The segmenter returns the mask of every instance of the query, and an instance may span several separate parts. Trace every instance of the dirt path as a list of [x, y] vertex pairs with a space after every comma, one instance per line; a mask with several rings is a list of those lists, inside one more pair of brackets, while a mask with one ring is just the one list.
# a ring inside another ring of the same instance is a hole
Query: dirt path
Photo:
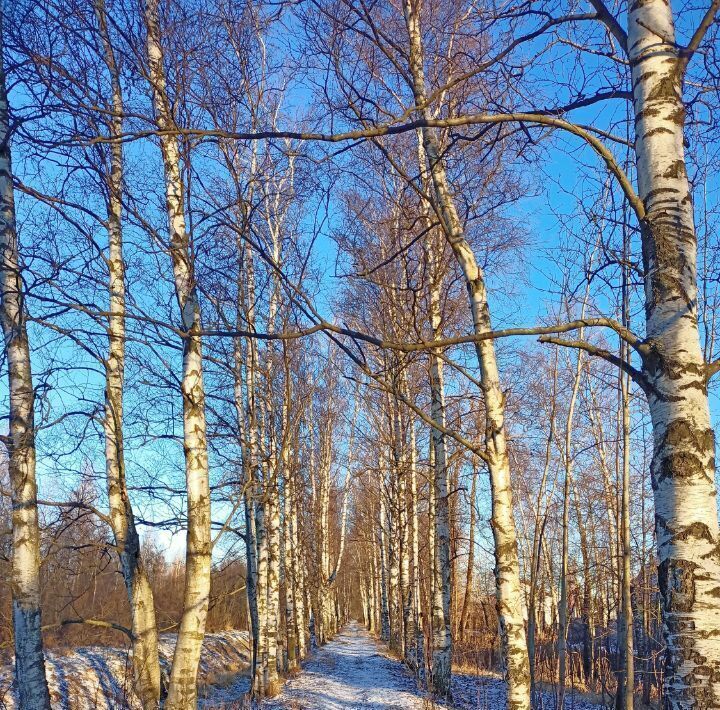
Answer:
[[331, 710], [365, 708], [380, 710], [393, 709], [416, 710], [424, 707], [423, 696], [412, 677], [400, 663], [384, 655], [378, 645], [361, 625], [352, 621], [327, 645], [315, 651], [312, 658], [305, 664], [300, 675], [286, 682], [281, 695], [263, 704], [264, 708], [276, 710], [284, 709], [303, 710]]

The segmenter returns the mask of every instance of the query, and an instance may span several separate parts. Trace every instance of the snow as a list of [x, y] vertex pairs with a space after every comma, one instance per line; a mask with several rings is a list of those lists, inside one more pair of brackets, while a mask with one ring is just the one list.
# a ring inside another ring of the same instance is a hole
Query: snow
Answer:
[[[454, 672], [452, 680], [453, 700], [451, 706], [434, 705], [414, 678], [400, 662], [388, 657], [382, 646], [370, 636], [364, 627], [352, 621], [329, 643], [316, 651], [298, 676], [287, 681], [281, 695], [262, 704], [263, 710], [335, 710], [364, 708], [370, 710], [409, 710], [434, 707], [447, 707], [458, 710], [501, 710], [506, 706], [506, 684], [499, 676], [467, 674]], [[565, 707], [569, 710], [596, 710], [603, 706], [584, 701], [581, 696], [568, 690]], [[553, 693], [542, 693], [537, 706], [550, 710], [554, 707]]]
[[[374, 639], [361, 624], [352, 621], [328, 644], [314, 650], [298, 675], [287, 680], [280, 695], [259, 705], [259, 710], [411, 710], [442, 706], [434, 704], [402, 663], [388, 656], [384, 646]], [[72, 710], [140, 710], [140, 705], [131, 690], [132, 678], [127, 651], [120, 649], [87, 647], [65, 654], [46, 652], [53, 709]], [[249, 641], [247, 632], [227, 631], [206, 636], [199, 674], [201, 684], [198, 704], [199, 710], [226, 710], [246, 707], [245, 698], [248, 689]], [[447, 710], [500, 710], [505, 707], [505, 685], [500, 676], [453, 672], [453, 703]], [[11, 688], [12, 666], [0, 667], [0, 710], [16, 708]], [[165, 634], [159, 640], [164, 673], [168, 671], [175, 643], [175, 635]], [[568, 691], [565, 707], [569, 710], [596, 710], [602, 706], [588, 702], [580, 695]], [[550, 710], [554, 708], [553, 693], [543, 693], [537, 706]]]
[[424, 694], [417, 686], [413, 677], [402, 664], [386, 656], [364, 628], [356, 622], [352, 622], [330, 642], [316, 650], [299, 675], [287, 681], [280, 696], [263, 704], [263, 708], [270, 710], [292, 709], [297, 710], [337, 710], [351, 708], [414, 710], [426, 707]]
[[[143, 710], [132, 689], [132, 670], [128, 652], [124, 649], [101, 647], [80, 647], [69, 653], [46, 651], [46, 667], [53, 710]], [[234, 680], [240, 671], [246, 669], [249, 664], [249, 639], [247, 631], [225, 631], [206, 635], [201, 657], [199, 675], [201, 682], [216, 682], [219, 678], [231, 676]], [[17, 707], [17, 699], [12, 685], [13, 669], [11, 665], [0, 666], [0, 710], [10, 710]], [[163, 634], [158, 641], [163, 672], [168, 673], [174, 650], [176, 637], [171, 634]], [[222, 688], [213, 687], [211, 694], [221, 693]], [[205, 687], [200, 687], [200, 696], [208, 692]]]
[[[456, 710], [492, 710], [506, 708], [506, 687], [504, 681], [498, 676], [482, 674], [478, 675], [453, 672], [452, 681], [453, 702], [452, 707]], [[597, 710], [607, 706], [587, 701], [582, 695], [568, 688], [566, 692], [565, 705], [565, 710]], [[540, 692], [534, 707], [546, 710], [555, 710], [555, 695], [551, 692]]]

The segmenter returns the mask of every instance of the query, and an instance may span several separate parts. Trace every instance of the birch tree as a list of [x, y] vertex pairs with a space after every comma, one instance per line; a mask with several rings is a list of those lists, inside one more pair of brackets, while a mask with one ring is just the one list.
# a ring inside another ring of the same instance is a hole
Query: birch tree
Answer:
[[21, 708], [50, 709], [50, 699], [46, 677], [41, 627], [40, 588], [40, 543], [37, 501], [34, 395], [23, 286], [16, 222], [10, 143], [10, 120], [4, 63], [3, 25], [6, 20], [4, 10], [0, 16], [0, 313], [7, 359], [10, 401], [9, 412], [9, 436], [5, 441], [9, 454], [10, 481], [12, 492], [12, 560], [13, 620], [16, 676]]
[[[195, 708], [197, 699], [197, 675], [209, 601], [211, 558], [209, 466], [207, 448], [201, 335], [201, 314], [191, 246], [186, 228], [178, 137], [172, 133], [162, 133], [160, 141], [164, 170], [169, 240], [168, 249], [171, 259], [183, 334], [182, 394], [183, 406], [183, 433], [188, 520], [187, 529], [185, 585], [183, 610], [173, 662], [166, 708]], [[146, 0], [145, 9], [149, 78], [158, 126], [161, 131], [171, 131], [176, 127], [167, 91], [158, 0]]]
[[[684, 146], [686, 107], [682, 96], [687, 66], [712, 25], [718, 9], [712, 2], [684, 48], [676, 43], [673, 10], [668, 4], [654, 1], [629, 7], [626, 29], [601, 1], [591, 2], [612, 41], [629, 60], [635, 118], [634, 137], [638, 190], [637, 195], [609, 152], [605, 156], [640, 223], [645, 295], [645, 338], [641, 341], [635, 335], [624, 338], [641, 358], [641, 373], [633, 375], [646, 394], [653, 425], [654, 451], [651, 467], [655, 503], [659, 582], [663, 603], [663, 624], [667, 650], [664, 704], [672, 709], [720, 705], [720, 684], [717, 680], [720, 649], [717, 642], [720, 607], [715, 594], [720, 578], [716, 548], [719, 534], [714, 477], [714, 436], [710, 421], [706, 383], [717, 367], [705, 362], [700, 344], [697, 313], [697, 241]], [[601, 144], [595, 144], [596, 151], [608, 150]]]
[[[495, 538], [498, 612], [501, 620], [502, 636], [508, 683], [508, 708], [528, 707], [530, 703], [529, 673], [523, 613], [509, 465], [504, 427], [503, 398], [492, 340], [482, 340], [476, 345], [486, 410], [486, 444], [493, 499], [493, 531]], [[453, 202], [437, 139], [430, 128], [422, 128], [421, 133], [433, 187], [434, 200], [445, 234], [465, 277], [475, 334], [490, 331], [491, 327], [484, 276], [465, 237], [460, 219]], [[410, 42], [409, 62], [415, 104], [423, 117], [429, 118], [424, 74], [420, 19], [420, 3], [406, 0], [403, 6]], [[441, 694], [449, 694], [449, 664], [435, 680]], [[449, 578], [442, 580], [449, 586]]]
[[[110, 169], [107, 177], [108, 197], [107, 229], [108, 233], [109, 307], [108, 327], [109, 349], [105, 360], [106, 382], [104, 422], [107, 488], [113, 534], [120, 559], [130, 605], [133, 640], [133, 667], [136, 691], [146, 709], [159, 706], [161, 693], [158, 639], [153, 595], [143, 561], [140, 541], [126, 483], [123, 426], [123, 399], [125, 356], [125, 272], [122, 226], [123, 152], [121, 142], [111, 144]], [[104, 0], [95, 0], [95, 9], [112, 91], [112, 135], [121, 136], [124, 107], [121, 84], [113, 46], [109, 35]]]

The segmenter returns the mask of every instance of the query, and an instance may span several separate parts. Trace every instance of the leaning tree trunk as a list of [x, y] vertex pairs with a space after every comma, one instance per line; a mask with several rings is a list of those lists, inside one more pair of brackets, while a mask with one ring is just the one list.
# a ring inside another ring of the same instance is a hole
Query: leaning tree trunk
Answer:
[[[493, 341], [485, 338], [475, 344], [484, 398], [486, 418], [485, 443], [491, 487], [492, 525], [494, 539], [497, 606], [508, 687], [507, 707], [511, 709], [530, 707], [530, 678], [524, 619], [524, 609], [512, 498], [511, 481], [504, 422], [504, 401]], [[464, 274], [475, 334], [481, 335], [492, 330], [484, 277], [466, 237], [451, 194], [436, 135], [432, 129], [427, 127], [420, 130], [433, 185], [433, 196], [445, 235]], [[431, 118], [427, 107], [419, 13], [421, 0], [404, 0], [405, 17], [410, 39], [409, 64], [415, 103], [424, 119]]]
[[12, 501], [12, 564], [11, 579], [16, 677], [21, 708], [28, 710], [50, 710], [50, 700], [45, 671], [41, 629], [40, 588], [40, 542], [37, 503], [34, 397], [29, 346], [23, 300], [23, 290], [16, 228], [11, 158], [9, 143], [9, 115], [3, 59], [2, 20], [0, 15], [0, 315], [6, 351], [9, 385], [9, 436], [7, 440]]
[[[155, 708], [160, 704], [161, 687], [157, 629], [153, 594], [142, 559], [141, 545], [126, 484], [123, 430], [123, 394], [125, 359], [125, 265], [123, 255], [122, 212], [123, 151], [121, 142], [111, 144], [111, 163], [108, 178], [108, 204], [107, 225], [109, 245], [107, 264], [109, 271], [109, 314], [108, 322], [109, 350], [105, 365], [106, 379], [104, 427], [106, 460], [106, 481], [111, 525], [130, 605], [132, 640], [132, 656], [135, 690], [145, 709]], [[123, 100], [115, 57], [107, 29], [104, 0], [96, 0], [95, 8], [104, 48], [105, 62], [111, 79], [113, 116], [112, 121], [112, 134], [118, 137], [122, 132]]]
[[671, 7], [665, 0], [649, 0], [629, 5], [628, 47], [632, 72], [638, 188], [646, 210], [642, 231], [645, 282], [647, 351], [643, 364], [653, 429], [654, 448], [651, 469], [655, 506], [660, 588], [666, 649], [665, 708], [699, 708], [720, 707], [720, 537], [716, 501], [714, 446], [707, 391], [707, 372], [700, 345], [697, 317], [697, 246], [692, 204], [684, 156], [683, 133], [685, 111], [682, 99], [682, 62], [678, 57]]
[[[211, 561], [211, 512], [205, 414], [205, 397], [203, 379], [200, 306], [195, 278], [192, 251], [186, 231], [178, 138], [170, 133], [163, 133], [160, 138], [165, 177], [166, 201], [170, 239], [169, 248], [183, 332], [182, 398], [183, 402], [183, 432], [188, 513], [185, 580], [182, 616], [173, 661], [167, 700], [165, 706], [169, 710], [185, 708], [195, 709], [197, 701], [197, 675], [209, 604]], [[164, 131], [172, 131], [175, 126], [167, 93], [160, 36], [158, 0], [146, 0], [147, 49], [150, 78], [158, 127]]]

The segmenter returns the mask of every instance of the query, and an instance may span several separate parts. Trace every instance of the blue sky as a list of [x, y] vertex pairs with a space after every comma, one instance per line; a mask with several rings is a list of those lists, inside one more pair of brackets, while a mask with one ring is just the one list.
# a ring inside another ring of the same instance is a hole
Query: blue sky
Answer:
[[[529, 237], [527, 250], [512, 276], [512, 297], [506, 297], [508, 274], [487, 273], [493, 318], [496, 326], [534, 325], [545, 315], [554, 287], [551, 275], [557, 274], [557, 256], [564, 230], [558, 215], [566, 215], [572, 228], [581, 231], [586, 228], [581, 218], [572, 217], [575, 206], [570, 195], [578, 195], [586, 186], [593, 169], [601, 170], [597, 158], [575, 138], [558, 138], [543, 153], [542, 167], [536, 162], [518, 164], [534, 193], [511, 208], [518, 221], [524, 225]], [[66, 464], [46, 455], [39, 457], [38, 472], [42, 494], [51, 497], [58, 492], [58, 481], [68, 486], [72, 477], [68, 471], [90, 464], [99, 475], [103, 471], [102, 440], [96, 436], [80, 457], [72, 456]], [[155, 441], [129, 452], [130, 476], [141, 480], [146, 469], [165, 474], [181, 483], [182, 449], [178, 442]], [[73, 371], [67, 369], [54, 376], [56, 391], [48, 397], [57, 411], [87, 405], [79, 400], [91, 389], [97, 402], [102, 386], [101, 375], [83, 369]], [[333, 208], [315, 246], [314, 263], [323, 269], [323, 276], [317, 301], [322, 311], [329, 315], [331, 301], [342, 283], [332, 275], [338, 251], [329, 234], [340, 219]], [[149, 161], [153, 167], [147, 171], [148, 191], [148, 214], [159, 229], [164, 228], [164, 218], [160, 210], [157, 176], [159, 157], [157, 149], [138, 144], [128, 147], [128, 158], [136, 168]], [[77, 354], [77, 350], [33, 326], [30, 333], [35, 346], [51, 340], [54, 356], [70, 364], [86, 366], [90, 364]], [[38, 209], [25, 198], [18, 198], [18, 211], [21, 238], [24, 244], [38, 243], [39, 238], [28, 231], [37, 228]], [[174, 307], [167, 285], [159, 282], [134, 288], [133, 294], [140, 304], [151, 308], [164, 293], [170, 308]], [[292, 115], [303, 115], [309, 107], [310, 93], [296, 84], [291, 97]], [[154, 532], [173, 556], [184, 548], [184, 533], [174, 536], [164, 532]], [[146, 238], [130, 229], [132, 248], [137, 248], [137, 257]], [[153, 509], [147, 509], [155, 519], [165, 518], [170, 509], [157, 503]], [[40, 454], [50, 449], [50, 434], [41, 431], [39, 438]], [[596, 118], [599, 109], [588, 109], [580, 114], [580, 120], [590, 121]], [[7, 401], [7, 386], [4, 378], [0, 386], [0, 400]], [[698, 14], [689, 10], [682, 20], [691, 24]], [[714, 422], [718, 411], [717, 397], [713, 394]], [[167, 260], [158, 260], [158, 266], [168, 272]], [[578, 156], [591, 172], [579, 167]], [[21, 159], [17, 161], [19, 172], [25, 168]], [[716, 192], [717, 184], [713, 181], [712, 192]], [[175, 433], [179, 434], [180, 419]]]

